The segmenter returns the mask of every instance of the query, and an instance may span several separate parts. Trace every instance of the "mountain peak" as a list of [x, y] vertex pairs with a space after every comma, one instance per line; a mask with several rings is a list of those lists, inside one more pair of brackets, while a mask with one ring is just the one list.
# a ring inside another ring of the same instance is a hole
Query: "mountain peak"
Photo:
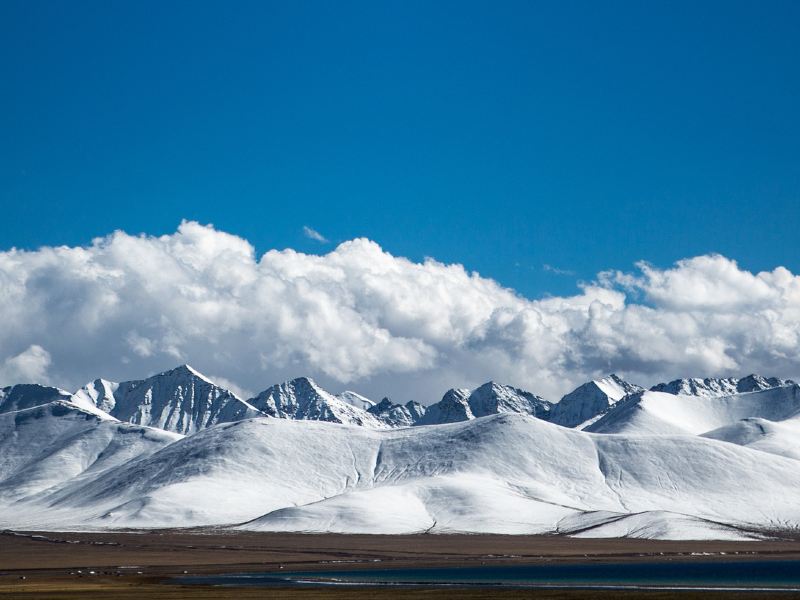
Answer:
[[306, 376], [300, 376], [284, 382], [284, 384], [299, 388], [312, 390], [317, 393], [329, 393], [321, 387], [313, 378]]
[[576, 427], [603, 414], [623, 398], [642, 391], [642, 387], [629, 383], [613, 373], [603, 378], [590, 381], [579, 386], [560, 400], [551, 410], [550, 420], [555, 423], [567, 427]]
[[444, 395], [440, 401], [427, 407], [425, 413], [418, 422], [419, 425], [440, 424], [470, 420], [474, 418], [472, 411], [468, 402], [469, 394], [469, 390], [461, 388], [451, 388]]
[[0, 413], [10, 412], [42, 405], [58, 400], [70, 400], [71, 394], [58, 388], [37, 384], [17, 384], [11, 386], [0, 388]]
[[393, 427], [406, 427], [416, 425], [425, 413], [425, 408], [410, 400], [406, 405], [395, 404], [388, 397], [384, 397], [380, 402], [368, 409], [368, 412], [378, 418], [383, 422]]
[[494, 380], [490, 380], [471, 391], [471, 394], [492, 393], [501, 393], [508, 390], [516, 390], [518, 389], [506, 384], [500, 383]]
[[158, 374], [152, 377], [169, 376], [196, 377], [210, 384], [215, 385], [210, 379], [188, 364], [184, 363], [172, 369]]
[[142, 380], [127, 381], [116, 384], [102, 380], [95, 380], [76, 393], [75, 397], [94, 404], [120, 420], [135, 424], [156, 427], [176, 433], [191, 434], [217, 423], [230, 421], [257, 415], [257, 411], [230, 391], [221, 387], [187, 364], [183, 364], [165, 371]]
[[793, 380], [785, 380], [774, 377], [765, 377], [758, 374], [750, 374], [737, 381], [737, 391], [742, 393], [780, 387], [794, 384]]
[[613, 382], [619, 384], [623, 384], [627, 383], [623, 378], [619, 376], [615, 373], [610, 373], [602, 378], [598, 380], [592, 380], [596, 382]]
[[263, 413], [272, 417], [300, 420], [315, 420], [368, 426], [376, 428], [384, 428], [384, 424], [365, 409], [331, 394], [319, 386], [310, 378], [302, 376], [270, 387], [248, 402]]
[[114, 392], [120, 387], [118, 383], [99, 378], [87, 384], [73, 394], [72, 401], [80, 406], [97, 408], [109, 414], [112, 412], [115, 406], [115, 401]]
[[376, 410], [381, 411], [390, 409], [398, 405], [392, 402], [388, 397], [384, 397], [380, 402], [375, 405]]
[[506, 412], [527, 414], [545, 419], [550, 410], [550, 403], [533, 393], [507, 385], [490, 381], [475, 389], [469, 396], [468, 403], [473, 415], [477, 417]]

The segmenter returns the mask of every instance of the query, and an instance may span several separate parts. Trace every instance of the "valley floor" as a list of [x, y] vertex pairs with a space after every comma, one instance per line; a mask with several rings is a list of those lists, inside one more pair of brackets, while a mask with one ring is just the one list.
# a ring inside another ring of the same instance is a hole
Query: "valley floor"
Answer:
[[[227, 589], [169, 584], [169, 578], [186, 573], [193, 574], [283, 570], [310, 570], [442, 566], [475, 566], [485, 564], [530, 564], [548, 562], [584, 562], [698, 560], [743, 560], [766, 559], [797, 560], [800, 566], [800, 541], [722, 542], [679, 542], [624, 539], [579, 539], [545, 536], [457, 535], [414, 535], [404, 536], [288, 534], [154, 531], [145, 533], [0, 533], [0, 598], [54, 599], [83, 598], [235, 598], [241, 600], [258, 597], [283, 598], [433, 598], [650, 598], [654, 600], [676, 596], [688, 600], [700, 594], [692, 592], [624, 592], [521, 590], [376, 589]], [[735, 593], [737, 599], [776, 597], [772, 594]], [[705, 599], [731, 595], [702, 592]], [[780, 598], [793, 597], [785, 592]]]

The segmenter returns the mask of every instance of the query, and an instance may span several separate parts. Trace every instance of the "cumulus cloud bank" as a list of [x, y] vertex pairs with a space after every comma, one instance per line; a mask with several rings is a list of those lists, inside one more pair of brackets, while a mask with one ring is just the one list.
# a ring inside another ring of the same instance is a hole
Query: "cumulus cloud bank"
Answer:
[[85, 247], [46, 247], [33, 251], [10, 250], [0, 253], [0, 384], [31, 380], [75, 388], [96, 377], [119, 379], [144, 376], [184, 361], [248, 390], [259, 390], [274, 382], [303, 374], [316, 377], [335, 392], [348, 387], [376, 396], [385, 392], [400, 400], [436, 401], [448, 386], [471, 386], [492, 379], [514, 384], [554, 399], [585, 380], [614, 371], [645, 384], [678, 376], [743, 374], [752, 371], [789, 376], [800, 374], [800, 278], [782, 267], [753, 275], [723, 256], [709, 255], [683, 260], [664, 270], [641, 262], [633, 273], [604, 272], [573, 296], [530, 300], [480, 275], [430, 259], [418, 263], [387, 253], [367, 238], [347, 241], [323, 256], [273, 250], [258, 258], [247, 240], [194, 222], [183, 222], [174, 234], [159, 237], [135, 236], [118, 231]]

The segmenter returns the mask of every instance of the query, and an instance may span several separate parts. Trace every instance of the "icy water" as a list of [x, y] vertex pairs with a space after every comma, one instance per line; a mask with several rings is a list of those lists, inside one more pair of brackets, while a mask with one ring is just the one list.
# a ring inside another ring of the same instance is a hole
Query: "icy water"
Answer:
[[233, 586], [280, 586], [335, 585], [352, 586], [375, 585], [398, 586], [452, 586], [515, 587], [644, 589], [648, 588], [696, 590], [700, 589], [800, 591], [800, 561], [711, 562], [611, 563], [496, 566], [367, 570], [230, 574], [226, 575], [178, 578], [179, 583]]

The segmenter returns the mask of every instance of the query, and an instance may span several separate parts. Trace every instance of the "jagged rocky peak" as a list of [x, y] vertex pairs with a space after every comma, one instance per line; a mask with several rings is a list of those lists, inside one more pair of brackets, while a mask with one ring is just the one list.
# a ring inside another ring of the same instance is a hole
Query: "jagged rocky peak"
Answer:
[[742, 393], [757, 391], [790, 385], [795, 385], [794, 381], [786, 379], [781, 379], [774, 377], [766, 377], [756, 374], [751, 374], [737, 381], [737, 392]]
[[446, 391], [440, 402], [451, 402], [459, 404], [463, 404], [467, 402], [471, 391], [467, 388], [452, 388]]
[[369, 412], [391, 427], [403, 427], [412, 426], [418, 423], [425, 413], [425, 407], [414, 401], [410, 401], [403, 405], [392, 402], [389, 398], [385, 397], [380, 402], [369, 409]]
[[[152, 386], [157, 384], [162, 386], [179, 387], [177, 386], [189, 387], [195, 385], [207, 384], [219, 389], [224, 390], [207, 377], [187, 364], [182, 364], [176, 367], [156, 374], [141, 380], [131, 380], [122, 382], [118, 384], [111, 384], [117, 386], [117, 391], [123, 385], [128, 391], [140, 386]], [[225, 390], [229, 395], [234, 395], [231, 391]], [[94, 381], [105, 381], [103, 379]]]
[[[379, 404], [352, 390], [332, 395], [310, 378], [301, 377], [272, 386], [248, 401], [242, 400], [186, 363], [144, 379], [117, 383], [103, 379], [95, 379], [73, 394], [51, 387], [34, 384], [24, 384], [0, 389], [0, 414], [46, 404], [55, 400], [68, 401], [84, 410], [97, 414], [102, 411], [121, 421], [163, 429], [175, 433], [189, 435], [218, 423], [266, 416], [296, 420], [318, 420], [380, 429], [459, 422], [501, 413], [516, 413], [534, 416], [563, 426], [585, 428], [605, 415], [623, 399], [640, 394], [643, 389], [613, 374], [583, 384], [554, 404], [533, 393], [508, 385], [490, 381], [474, 389], [455, 388], [447, 391], [440, 401], [426, 407], [414, 401], [398, 404], [385, 397]], [[678, 395], [714, 397], [755, 392], [792, 385], [792, 381], [752, 374], [740, 379], [681, 379], [655, 386], [653, 390]]]
[[565, 396], [551, 408], [550, 421], [566, 427], [576, 427], [606, 412], [624, 397], [643, 391], [642, 387], [629, 383], [613, 373], [605, 378], [590, 381], [583, 384]]
[[425, 414], [416, 424], [421, 425], [442, 424], [469, 420], [480, 417], [503, 413], [516, 413], [534, 416], [547, 420], [551, 407], [551, 403], [537, 395], [511, 386], [490, 381], [471, 391], [467, 389], [450, 389], [439, 402], [427, 407]]
[[470, 393], [468, 389], [458, 389], [454, 388], [447, 391], [439, 402], [428, 406], [424, 414], [417, 424], [421, 425], [450, 423], [473, 419], [474, 417], [468, 401]]
[[409, 400], [404, 406], [409, 412], [412, 417], [416, 423], [423, 417], [426, 411], [426, 407], [420, 403], [413, 400]]
[[682, 378], [665, 383], [661, 383], [652, 387], [651, 391], [663, 392], [678, 395], [709, 396], [722, 396], [737, 393], [737, 380], [732, 378]]
[[116, 400], [114, 395], [120, 384], [100, 378], [85, 385], [73, 395], [73, 401], [77, 404], [84, 407], [91, 405], [110, 414], [114, 409]]
[[751, 374], [741, 379], [733, 378], [683, 378], [664, 383], [657, 384], [650, 389], [654, 391], [663, 392], [678, 395], [686, 395], [708, 397], [713, 397], [733, 395], [740, 393], [753, 392], [793, 384], [792, 380], [784, 380], [773, 377], [767, 378], [755, 374]]
[[248, 401], [266, 415], [281, 418], [301, 418], [307, 413], [309, 408], [315, 406], [324, 411], [327, 393], [311, 379], [306, 377], [300, 377], [271, 386]]
[[468, 398], [468, 403], [474, 417], [479, 417], [507, 412], [525, 414], [542, 418], [546, 420], [551, 409], [551, 403], [539, 396], [527, 391], [490, 381], [475, 389]]
[[383, 412], [402, 405], [396, 404], [389, 399], [388, 397], [384, 397], [379, 403], [370, 408], [376, 413]]
[[641, 392], [645, 389], [638, 385], [629, 382], [620, 377], [617, 374], [613, 373], [606, 377], [598, 380], [594, 380], [587, 383], [593, 385], [610, 397], [618, 400], [630, 394]]
[[142, 380], [127, 381], [116, 384], [102, 380], [95, 380], [77, 393], [76, 397], [86, 400], [92, 400], [98, 408], [104, 409], [119, 420], [141, 425], [150, 426], [181, 434], [191, 434], [217, 423], [231, 421], [258, 415], [257, 411], [230, 391], [215, 384], [207, 377], [185, 364]]
[[248, 402], [263, 414], [279, 418], [301, 420], [316, 420], [381, 428], [386, 428], [385, 424], [364, 409], [353, 405], [326, 391], [308, 377], [301, 377], [272, 386]]
[[9, 386], [0, 389], [0, 413], [11, 412], [43, 405], [58, 400], [69, 401], [71, 398], [71, 394], [58, 388], [36, 384], [17, 384]]

